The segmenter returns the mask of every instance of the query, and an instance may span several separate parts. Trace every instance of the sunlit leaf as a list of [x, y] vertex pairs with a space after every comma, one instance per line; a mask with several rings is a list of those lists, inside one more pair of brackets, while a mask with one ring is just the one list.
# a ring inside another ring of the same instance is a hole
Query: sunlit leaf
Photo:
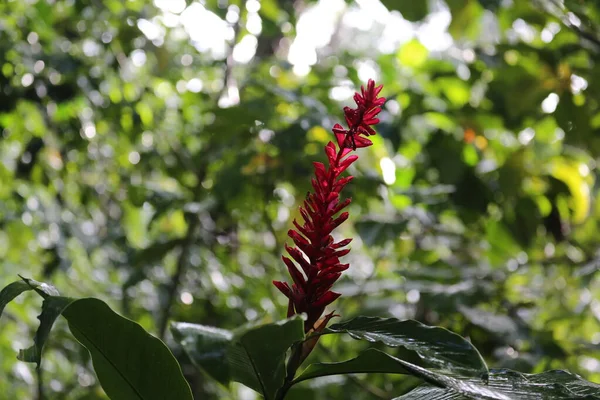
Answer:
[[427, 49], [423, 44], [416, 40], [412, 40], [402, 46], [397, 54], [397, 59], [400, 65], [416, 68], [420, 67], [426, 62], [429, 53]]
[[508, 370], [491, 370], [488, 383], [484, 385], [474, 380], [465, 383], [468, 387], [463, 391], [458, 387], [437, 387], [426, 384], [420, 386], [407, 394], [397, 398], [394, 400], [464, 400], [468, 399], [513, 400], [521, 400], [540, 399], [551, 400], [574, 399], [600, 399], [600, 385], [583, 380], [579, 376], [563, 371], [550, 371], [538, 374], [525, 374]]

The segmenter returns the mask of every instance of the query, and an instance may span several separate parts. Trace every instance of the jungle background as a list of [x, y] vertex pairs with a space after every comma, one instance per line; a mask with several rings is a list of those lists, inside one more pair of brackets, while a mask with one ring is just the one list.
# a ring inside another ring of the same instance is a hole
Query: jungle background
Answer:
[[[168, 319], [232, 328], [251, 320], [284, 318], [287, 301], [270, 282], [287, 278], [281, 257], [288, 230], [309, 187], [313, 161], [324, 160], [323, 146], [334, 137], [329, 129], [343, 118], [342, 108], [370, 77], [385, 86], [382, 95], [388, 98], [372, 148], [359, 150], [360, 160], [350, 171], [357, 177], [345, 191], [353, 200], [350, 220], [338, 235], [354, 238], [347, 260], [352, 265], [335, 288], [343, 294], [333, 307], [345, 320], [359, 314], [418, 319], [427, 324], [444, 326], [470, 339], [491, 366], [530, 372], [564, 368], [600, 383], [600, 319], [598, 162], [600, 153], [600, 3], [580, 0], [384, 0], [202, 0], [3, 0], [0, 5], [0, 282], [4, 286], [21, 275], [53, 283], [65, 296], [97, 296], [168, 343], [179, 360], [197, 399], [253, 399], [254, 393], [236, 383], [229, 392], [195, 369], [168, 333]], [[40, 300], [30, 294], [9, 305], [0, 323], [0, 399], [105, 399], [86, 352], [59, 321], [47, 345], [41, 370], [16, 360], [17, 349], [31, 346]], [[399, 396], [417, 385], [416, 379], [403, 376], [358, 375], [326, 378], [298, 386], [292, 394], [303, 399], [375, 399]], [[362, 343], [325, 336], [311, 358], [326, 361], [348, 359]]]

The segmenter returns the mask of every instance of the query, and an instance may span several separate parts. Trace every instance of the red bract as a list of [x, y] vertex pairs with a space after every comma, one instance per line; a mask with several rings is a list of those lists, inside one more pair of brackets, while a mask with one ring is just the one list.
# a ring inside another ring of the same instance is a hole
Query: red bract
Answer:
[[288, 298], [288, 317], [298, 313], [306, 313], [308, 317], [305, 323], [305, 332], [311, 330], [322, 315], [326, 307], [341, 295], [330, 290], [334, 283], [350, 265], [340, 263], [339, 258], [349, 253], [350, 249], [341, 249], [350, 243], [350, 238], [335, 243], [331, 232], [348, 218], [348, 212], [341, 212], [352, 200], [348, 198], [340, 201], [340, 192], [353, 178], [352, 176], [340, 177], [343, 172], [358, 159], [358, 155], [348, 155], [357, 148], [366, 147], [373, 143], [365, 137], [376, 134], [372, 127], [380, 121], [377, 117], [386, 98], [377, 97], [383, 86], [375, 87], [375, 81], [369, 80], [367, 88], [361, 87], [361, 93], [356, 93], [354, 99], [357, 105], [356, 110], [345, 106], [344, 111], [348, 129], [336, 124], [333, 128], [337, 143], [329, 142], [325, 147], [328, 163], [327, 167], [321, 162], [314, 162], [315, 176], [311, 181], [315, 193], [308, 193], [300, 212], [304, 221], [301, 226], [296, 220], [292, 221], [296, 229], [287, 233], [297, 247], [284, 246], [291, 258], [284, 256], [282, 258], [287, 267], [293, 281], [291, 287], [287, 282], [273, 281], [274, 285]]

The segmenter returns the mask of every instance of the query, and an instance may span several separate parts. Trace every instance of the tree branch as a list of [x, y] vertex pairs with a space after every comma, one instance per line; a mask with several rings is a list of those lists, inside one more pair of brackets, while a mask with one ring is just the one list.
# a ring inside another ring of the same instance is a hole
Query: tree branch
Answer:
[[549, 4], [550, 4], [559, 11], [564, 13], [564, 15], [556, 15], [553, 10], [549, 10], [545, 7], [547, 12], [554, 17], [561, 21], [562, 25], [576, 33], [579, 37], [588, 41], [593, 44], [600, 50], [600, 38], [593, 33], [585, 31], [576, 25], [571, 22], [565, 12], [570, 12], [577, 16], [580, 20], [582, 19], [572, 11], [568, 10], [566, 7], [555, 0], [549, 0]]

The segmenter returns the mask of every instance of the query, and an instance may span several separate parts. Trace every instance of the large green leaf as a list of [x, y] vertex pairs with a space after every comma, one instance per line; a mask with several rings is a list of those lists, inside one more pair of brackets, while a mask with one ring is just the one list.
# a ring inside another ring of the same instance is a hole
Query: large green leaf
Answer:
[[57, 296], [49, 296], [44, 299], [42, 306], [42, 311], [38, 318], [40, 321], [40, 325], [34, 337], [34, 344], [30, 347], [23, 350], [19, 350], [18, 359], [25, 362], [33, 362], [37, 364], [39, 369], [41, 361], [41, 357], [44, 345], [49, 335], [55, 321], [62, 313], [69, 304], [76, 299]]
[[234, 332], [199, 325], [183, 323], [172, 323], [172, 329], [175, 339], [180, 342], [192, 361], [224, 385], [231, 380], [239, 382], [263, 394], [266, 399], [273, 399], [277, 391], [283, 384], [285, 377], [285, 360], [288, 349], [295, 343], [304, 339], [303, 320], [299, 315], [289, 319], [274, 323], [244, 327]]
[[103, 389], [112, 400], [147, 399], [193, 399], [191, 391], [174, 356], [162, 341], [146, 332], [140, 325], [117, 314], [110, 307], [100, 300], [93, 298], [74, 300], [63, 312], [63, 316], [67, 319], [70, 330], [79, 342], [90, 352], [95, 370]]
[[90, 352], [97, 375], [102, 386], [111, 399], [142, 399], [146, 400], [174, 398], [181, 399], [192, 399], [191, 391], [181, 372], [180, 366], [168, 348], [160, 340], [149, 334], [138, 324], [119, 315], [113, 311], [102, 301], [94, 298], [78, 299], [60, 297], [58, 292], [53, 286], [22, 277], [23, 280], [9, 285], [0, 292], [0, 313], [7, 303], [24, 291], [35, 290], [44, 300], [41, 313], [39, 317], [40, 325], [36, 333], [33, 346], [19, 352], [18, 358], [22, 361], [40, 363], [44, 344], [56, 319], [62, 314], [67, 320], [71, 331], [76, 338]]
[[542, 399], [546, 400], [579, 399], [600, 399], [600, 385], [586, 381], [578, 376], [565, 371], [549, 371], [538, 374], [524, 374], [509, 370], [491, 370], [489, 378], [489, 383], [484, 385], [474, 380], [466, 381], [471, 385], [469, 390], [461, 391], [451, 387], [442, 388], [425, 384], [395, 400], [456, 400], [479, 399], [502, 399], [519, 400]]
[[231, 379], [231, 375], [228, 363], [227, 354], [227, 349], [230, 344], [234, 334], [230, 331], [213, 327], [181, 322], [171, 323], [171, 330], [176, 341], [179, 342], [194, 364], [205, 371], [215, 379], [223, 384], [227, 384]]
[[338, 363], [320, 363], [310, 365], [293, 383], [297, 383], [305, 380], [322, 376], [341, 374], [358, 373], [384, 373], [407, 374], [413, 375], [425, 381], [433, 384], [439, 387], [450, 388], [457, 393], [467, 393], [475, 395], [488, 396], [481, 398], [501, 400], [508, 400], [510, 399], [502, 396], [498, 397], [491, 391], [487, 389], [485, 383], [479, 379], [461, 380], [437, 371], [431, 371], [409, 362], [392, 356], [375, 349], [368, 349], [355, 358], [350, 360]]
[[327, 329], [325, 333], [348, 333], [352, 338], [374, 342], [379, 342], [392, 347], [401, 347], [416, 352], [428, 363], [438, 368], [468, 376], [484, 377], [487, 373], [487, 366], [476, 348], [469, 342], [460, 336], [441, 327], [432, 327], [413, 320], [400, 320], [393, 318], [365, 317], [361, 316], [346, 322], [332, 325]]

